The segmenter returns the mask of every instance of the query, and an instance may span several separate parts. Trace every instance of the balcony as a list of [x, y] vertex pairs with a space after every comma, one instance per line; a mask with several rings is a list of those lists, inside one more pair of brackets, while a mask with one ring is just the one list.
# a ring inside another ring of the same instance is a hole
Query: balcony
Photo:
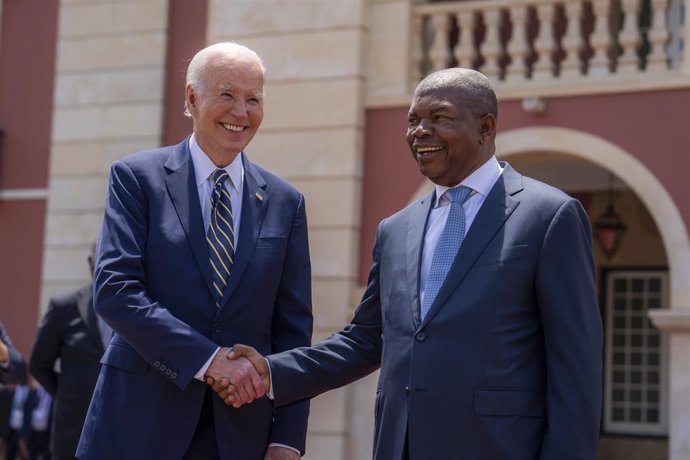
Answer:
[[422, 77], [432, 71], [455, 66], [476, 68], [491, 78], [502, 97], [522, 97], [534, 95], [581, 94], [642, 90], [690, 86], [690, 45], [690, 32], [686, 23], [690, 0], [486, 0], [455, 2], [416, 3], [412, 9], [410, 72], [409, 88], [413, 88]]

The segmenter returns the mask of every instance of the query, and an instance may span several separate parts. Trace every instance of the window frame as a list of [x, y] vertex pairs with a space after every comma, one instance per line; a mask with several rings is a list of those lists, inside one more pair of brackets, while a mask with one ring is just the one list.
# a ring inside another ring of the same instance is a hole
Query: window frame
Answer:
[[[660, 303], [660, 308], [667, 309], [669, 304], [669, 287], [670, 279], [668, 269], [656, 267], [652, 268], [640, 267], [619, 267], [602, 269], [600, 278], [602, 310], [604, 323], [604, 332], [605, 341], [603, 353], [604, 363], [604, 395], [602, 421], [602, 433], [609, 435], [614, 435], [664, 438], [668, 437], [669, 418], [668, 391], [668, 383], [669, 379], [668, 362], [669, 347], [666, 335], [660, 332], [659, 357], [659, 420], [656, 424], [646, 422], [616, 421], [612, 420], [611, 408], [613, 403], [611, 395], [613, 375], [613, 323], [614, 313], [613, 296], [614, 292], [613, 285], [614, 280], [624, 277], [629, 280], [636, 277], [657, 277], [661, 280]], [[644, 318], [649, 322], [649, 317], [645, 313]], [[625, 330], [629, 331], [631, 326], [627, 325]], [[627, 379], [625, 385], [631, 385]], [[645, 304], [646, 312], [650, 311]], [[626, 349], [631, 348], [628, 343]], [[646, 343], [643, 349], [647, 349]], [[631, 309], [626, 308], [626, 312]]]

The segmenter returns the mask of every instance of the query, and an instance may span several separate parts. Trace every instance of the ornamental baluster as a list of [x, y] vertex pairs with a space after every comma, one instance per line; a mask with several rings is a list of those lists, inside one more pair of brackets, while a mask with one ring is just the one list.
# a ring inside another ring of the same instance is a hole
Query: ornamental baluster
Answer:
[[621, 5], [624, 16], [624, 23], [618, 39], [622, 51], [617, 61], [617, 73], [622, 74], [631, 74], [636, 72], [639, 68], [637, 49], [641, 41], [638, 23], [639, 0], [621, 0]]
[[554, 66], [552, 55], [555, 47], [555, 43], [553, 33], [553, 23], [555, 15], [555, 4], [539, 4], [536, 8], [539, 25], [539, 33], [535, 41], [534, 47], [539, 59], [534, 64], [532, 74], [533, 80], [541, 80], [553, 77]]
[[438, 13], [431, 16], [431, 23], [433, 31], [433, 41], [429, 53], [429, 57], [433, 71], [435, 71], [447, 68], [450, 58], [449, 32], [451, 24], [450, 23], [451, 17], [446, 13]]
[[475, 14], [474, 11], [469, 10], [465, 11], [462, 11], [457, 14], [457, 19], [460, 29], [460, 38], [454, 53], [458, 67], [473, 68], [475, 60], [477, 56], [474, 40]]
[[647, 58], [646, 71], [661, 71], [668, 70], [668, 62], [665, 48], [669, 35], [665, 22], [665, 16], [668, 0], [651, 0], [652, 16], [652, 24], [648, 34], [648, 38], [650, 45], [650, 52]]
[[420, 15], [414, 15], [412, 23], [412, 40], [411, 63], [410, 79], [408, 83], [410, 89], [415, 88], [418, 83], [423, 77], [424, 56], [423, 43], [423, 32], [424, 18]]
[[594, 53], [589, 62], [589, 75], [607, 75], [610, 71], [608, 52], [610, 45], [610, 37], [608, 19], [609, 21], [610, 0], [595, 0], [592, 5], [593, 9], [595, 26], [589, 41]]
[[566, 31], [562, 41], [562, 46], [565, 53], [565, 56], [561, 63], [560, 74], [561, 77], [576, 77], [582, 75], [582, 63], [580, 54], [585, 44], [580, 25], [582, 17], [583, 5], [580, 0], [575, 2], [569, 2], [564, 5], [564, 9], [567, 20]]
[[500, 10], [492, 8], [484, 11], [483, 14], [486, 27], [486, 33], [484, 42], [481, 48], [485, 61], [482, 71], [488, 78], [497, 81], [500, 76], [500, 71], [499, 60], [502, 53], [502, 49], [499, 25], [500, 21]]
[[506, 69], [505, 80], [514, 80], [521, 81], [527, 78], [529, 70], [526, 60], [529, 52], [529, 47], [527, 29], [527, 5], [511, 5], [509, 11], [509, 16], [512, 23], [512, 35], [507, 45], [508, 54], [510, 57], [510, 62]]

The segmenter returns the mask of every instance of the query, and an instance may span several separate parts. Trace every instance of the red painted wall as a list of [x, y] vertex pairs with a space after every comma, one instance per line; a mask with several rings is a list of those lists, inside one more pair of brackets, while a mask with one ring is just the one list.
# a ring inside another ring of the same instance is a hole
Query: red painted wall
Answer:
[[[690, 155], [687, 151], [690, 140], [690, 90], [681, 89], [618, 94], [548, 98], [546, 112], [540, 115], [528, 114], [522, 110], [520, 101], [509, 101], [501, 103], [499, 111], [499, 132], [520, 128], [546, 126], [569, 128], [590, 133], [606, 139], [635, 156], [662, 182], [674, 200], [686, 223], [690, 228], [690, 181], [686, 178], [690, 167]], [[360, 244], [360, 285], [365, 283], [369, 268], [375, 228], [379, 221], [404, 206], [423, 181], [405, 141], [407, 107], [392, 109], [374, 109], [367, 111], [366, 120], [362, 221]]]
[[163, 145], [177, 144], [192, 131], [192, 120], [183, 115], [184, 107], [185, 72], [189, 62], [196, 52], [206, 45], [208, 0], [170, 0], [169, 5], [167, 55], [163, 133]]
[[[58, 0], [3, 1], [0, 59], [0, 129], [6, 132], [0, 153], [0, 189], [46, 188], [50, 149], [57, 27]], [[26, 355], [30, 350], [36, 330], [40, 289], [46, 205], [45, 199], [33, 200], [0, 200], [0, 316], [17, 346]]]

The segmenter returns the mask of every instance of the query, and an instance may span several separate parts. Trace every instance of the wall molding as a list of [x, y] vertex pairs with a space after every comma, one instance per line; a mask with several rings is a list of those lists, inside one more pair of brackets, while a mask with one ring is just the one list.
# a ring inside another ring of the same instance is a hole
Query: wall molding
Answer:
[[0, 201], [9, 201], [32, 200], [47, 200], [49, 192], [47, 188], [19, 188], [15, 189], [0, 189]]

